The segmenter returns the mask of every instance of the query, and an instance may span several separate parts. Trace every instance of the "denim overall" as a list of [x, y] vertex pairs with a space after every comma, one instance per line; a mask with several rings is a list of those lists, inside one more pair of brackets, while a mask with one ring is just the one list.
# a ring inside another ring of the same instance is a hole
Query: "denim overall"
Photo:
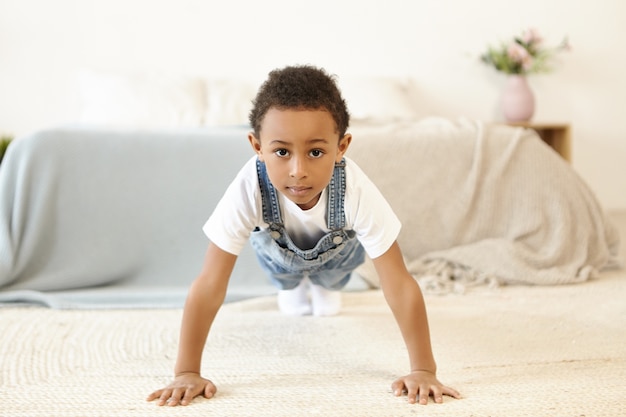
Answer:
[[323, 236], [312, 249], [302, 250], [293, 243], [283, 225], [277, 192], [269, 180], [264, 163], [257, 159], [257, 171], [262, 197], [263, 220], [270, 225], [265, 231], [257, 228], [251, 233], [250, 242], [255, 251], [261, 266], [269, 276], [274, 285], [283, 290], [293, 289], [307, 276], [313, 284], [332, 290], [338, 290], [344, 287], [350, 279], [350, 273], [363, 262], [365, 253], [353, 230], [345, 230], [344, 198], [345, 194], [345, 159], [335, 165], [334, 172], [327, 189], [328, 199], [326, 214], [327, 227], [331, 230]]

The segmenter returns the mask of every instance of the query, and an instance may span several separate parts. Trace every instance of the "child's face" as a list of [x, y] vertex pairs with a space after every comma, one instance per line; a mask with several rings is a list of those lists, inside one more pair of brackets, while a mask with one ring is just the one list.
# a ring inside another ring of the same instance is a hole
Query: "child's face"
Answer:
[[261, 125], [260, 138], [256, 138], [253, 133], [249, 133], [249, 140], [258, 156], [265, 164], [270, 181], [277, 190], [304, 210], [312, 208], [318, 201], [321, 193], [331, 180], [335, 163], [340, 162], [351, 141], [351, 135], [347, 134], [341, 140], [336, 130], [336, 125], [329, 112], [322, 110], [304, 110], [271, 108], [264, 117]]

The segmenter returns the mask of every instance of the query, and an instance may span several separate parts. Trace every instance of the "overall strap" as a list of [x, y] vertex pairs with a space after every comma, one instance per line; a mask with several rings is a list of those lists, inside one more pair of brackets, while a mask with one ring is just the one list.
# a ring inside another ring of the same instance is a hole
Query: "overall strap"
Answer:
[[262, 200], [263, 218], [266, 223], [271, 224], [278, 224], [282, 225], [283, 223], [278, 200], [277, 192], [271, 183], [267, 174], [265, 163], [264, 163], [257, 158], [256, 164], [258, 180], [259, 182]]
[[327, 225], [330, 230], [339, 230], [344, 228], [346, 224], [344, 208], [344, 204], [346, 184], [345, 166], [346, 166], [345, 157], [340, 162], [335, 164], [334, 172], [328, 187]]

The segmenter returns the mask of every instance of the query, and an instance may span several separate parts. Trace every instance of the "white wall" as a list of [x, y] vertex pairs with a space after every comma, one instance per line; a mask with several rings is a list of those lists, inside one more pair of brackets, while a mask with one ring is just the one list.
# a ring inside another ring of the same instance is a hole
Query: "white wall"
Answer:
[[548, 75], [533, 76], [530, 81], [538, 101], [535, 121], [570, 121], [573, 126], [574, 167], [591, 186], [607, 209], [626, 209], [626, 77], [626, 3], [621, 0], [527, 0], [523, 2], [503, 0], [321, 0], [305, 2], [290, 0], [0, 0], [0, 132], [19, 134], [76, 120], [78, 109], [75, 75], [82, 68], [135, 72], [153, 71], [200, 76], [235, 75], [261, 79], [272, 68], [294, 63], [313, 63], [339, 75], [408, 75], [417, 80], [429, 114], [455, 118], [461, 116], [490, 120], [500, 119], [496, 104], [504, 77], [479, 62], [478, 57], [488, 45], [507, 39], [529, 26], [540, 30], [548, 42], [557, 43], [567, 34], [574, 49], [560, 58], [558, 70]]

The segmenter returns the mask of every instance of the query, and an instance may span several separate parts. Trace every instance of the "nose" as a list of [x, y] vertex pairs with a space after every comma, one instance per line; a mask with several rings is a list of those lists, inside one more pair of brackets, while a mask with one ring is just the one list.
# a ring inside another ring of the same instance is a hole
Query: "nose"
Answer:
[[307, 176], [306, 167], [306, 162], [303, 158], [295, 157], [291, 159], [290, 172], [290, 177], [294, 178], [299, 179], [305, 178]]

